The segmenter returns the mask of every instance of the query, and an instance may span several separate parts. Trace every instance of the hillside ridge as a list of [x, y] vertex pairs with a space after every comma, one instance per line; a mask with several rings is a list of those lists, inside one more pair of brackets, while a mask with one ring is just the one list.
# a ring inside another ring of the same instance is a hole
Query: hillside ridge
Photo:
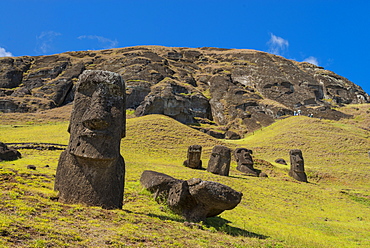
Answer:
[[0, 58], [0, 112], [33, 112], [63, 106], [73, 101], [75, 85], [80, 74], [85, 70], [95, 69], [112, 71], [120, 74], [126, 82], [127, 108], [134, 110], [137, 116], [152, 114], [164, 114], [184, 123], [200, 123], [206, 121], [211, 121], [227, 130], [233, 130], [242, 134], [273, 123], [275, 119], [285, 115], [292, 115], [299, 109], [303, 115], [312, 114], [316, 117], [336, 119], [349, 116], [332, 108], [347, 104], [370, 103], [370, 96], [358, 86], [343, 77], [321, 67], [305, 62], [297, 62], [264, 52], [247, 49], [195, 48], [152, 46], [137, 46], [96, 51], [77, 51], [45, 56], [29, 56]]

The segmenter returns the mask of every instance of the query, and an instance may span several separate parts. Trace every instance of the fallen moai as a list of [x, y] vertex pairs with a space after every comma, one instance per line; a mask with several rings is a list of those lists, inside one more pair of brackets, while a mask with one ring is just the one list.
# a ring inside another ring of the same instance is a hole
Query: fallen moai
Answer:
[[120, 153], [120, 142], [121, 138], [125, 137], [125, 124], [126, 120], [125, 111], [125, 85], [123, 80], [119, 74], [111, 72], [98, 70], [86, 70], [80, 75], [76, 90], [74, 103], [71, 115], [69, 128], [70, 136], [69, 144], [66, 151], [62, 152], [58, 164], [54, 189], [59, 191], [59, 202], [74, 204], [81, 203], [90, 206], [100, 206], [107, 209], [122, 208], [123, 201], [125, 166], [124, 160]]
[[228, 176], [229, 174], [231, 158], [231, 149], [225, 146], [220, 145], [216, 145], [212, 150], [212, 151], [209, 162], [208, 163], [207, 171], [213, 173], [213, 174], [217, 174], [225, 176]]
[[205, 220], [208, 217], [216, 216], [226, 210], [230, 210], [236, 207], [240, 202], [243, 194], [225, 185], [215, 182], [202, 180], [197, 178], [193, 178], [188, 180], [181, 180], [162, 173], [147, 170], [142, 173], [140, 180], [141, 183], [146, 189], [155, 194], [155, 198], [158, 202], [163, 201], [174, 212], [183, 216], [187, 221], [197, 222]]
[[306, 182], [307, 182], [307, 178], [304, 167], [304, 161], [302, 153], [302, 151], [298, 149], [292, 149], [294, 150], [290, 150], [289, 155], [290, 153], [290, 161], [291, 165], [289, 173], [289, 177], [290, 176], [299, 181]]
[[198, 145], [192, 145], [188, 147], [187, 160], [185, 160], [183, 164], [187, 167], [195, 169], [201, 169], [202, 167], [202, 162], [201, 158], [202, 146]]

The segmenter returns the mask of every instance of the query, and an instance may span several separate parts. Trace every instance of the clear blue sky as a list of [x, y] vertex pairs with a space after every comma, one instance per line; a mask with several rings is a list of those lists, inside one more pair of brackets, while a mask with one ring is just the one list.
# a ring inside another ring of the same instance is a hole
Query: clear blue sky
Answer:
[[175, 47], [210, 47], [254, 49], [273, 53], [299, 61], [310, 61], [347, 78], [361, 87], [370, 94], [370, 79], [368, 75], [370, 56], [370, 1], [366, 0], [244, 0], [176, 0], [168, 1], [160, 0], [0, 0], [0, 56], [45, 55], [78, 50], [94, 50], [141, 45], [159, 45]]

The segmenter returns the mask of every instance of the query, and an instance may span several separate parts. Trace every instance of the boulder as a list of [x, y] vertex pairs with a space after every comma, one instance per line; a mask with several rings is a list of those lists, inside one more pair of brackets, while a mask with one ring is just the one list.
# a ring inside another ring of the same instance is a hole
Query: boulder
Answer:
[[11, 147], [8, 147], [5, 143], [1, 142], [0, 143], [0, 161], [10, 161], [15, 160], [19, 158], [21, 158], [21, 153], [15, 149]]
[[280, 164], [287, 165], [286, 161], [284, 159], [280, 158], [279, 158], [275, 160], [275, 162]]
[[174, 178], [165, 174], [152, 171], [144, 171], [140, 179], [141, 184], [152, 193], [155, 193], [156, 200], [167, 204], [170, 209], [176, 213], [183, 216], [187, 220], [193, 222], [197, 222], [205, 220], [208, 217], [214, 217], [226, 210], [230, 210], [236, 207], [241, 202], [242, 194], [227, 186], [216, 182], [206, 181], [197, 178], [193, 178], [186, 181], [177, 179]]

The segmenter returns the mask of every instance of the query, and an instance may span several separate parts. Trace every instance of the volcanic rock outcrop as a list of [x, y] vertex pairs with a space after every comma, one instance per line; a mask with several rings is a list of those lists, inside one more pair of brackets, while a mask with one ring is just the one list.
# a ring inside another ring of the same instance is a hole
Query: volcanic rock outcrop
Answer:
[[146, 189], [155, 194], [155, 199], [160, 202], [161, 201], [168, 205], [171, 210], [185, 217], [188, 221], [197, 222], [204, 220], [208, 217], [216, 216], [226, 210], [230, 210], [236, 207], [241, 202], [242, 194], [227, 186], [216, 182], [209, 181], [205, 181], [195, 178], [190, 179], [186, 181], [177, 179], [165, 174], [153, 171], [144, 171], [141, 176], [140, 181], [141, 183]]
[[171, 48], [156, 46], [139, 46], [98, 51], [90, 51], [68, 52], [57, 55], [29, 57], [31, 56], [0, 58], [0, 112], [29, 112], [61, 106], [73, 101], [78, 76], [86, 69], [108, 70], [120, 74], [126, 82], [127, 108], [135, 110], [137, 116], [149, 114], [164, 114], [184, 123], [193, 123], [208, 119], [231, 130], [241, 134], [271, 124], [275, 119], [285, 115], [293, 115], [294, 111], [301, 110], [302, 115], [312, 114], [318, 118], [338, 119], [347, 116], [330, 108], [336, 105], [355, 103], [368, 103], [370, 98], [362, 89], [345, 78], [323, 68], [304, 62], [297, 62], [260, 51], [241, 49], [197, 48]]
[[125, 164], [123, 158], [120, 154], [120, 142], [121, 138], [125, 137], [125, 86], [124, 82], [119, 74], [111, 72], [98, 70], [86, 70], [79, 78], [79, 82], [76, 89], [75, 99], [72, 111], [69, 128], [70, 136], [69, 144], [66, 151], [62, 152], [60, 156], [55, 179], [55, 190], [59, 192], [59, 201], [65, 203], [73, 204], [80, 203], [90, 206], [100, 206], [107, 209], [122, 208], [123, 203]]

